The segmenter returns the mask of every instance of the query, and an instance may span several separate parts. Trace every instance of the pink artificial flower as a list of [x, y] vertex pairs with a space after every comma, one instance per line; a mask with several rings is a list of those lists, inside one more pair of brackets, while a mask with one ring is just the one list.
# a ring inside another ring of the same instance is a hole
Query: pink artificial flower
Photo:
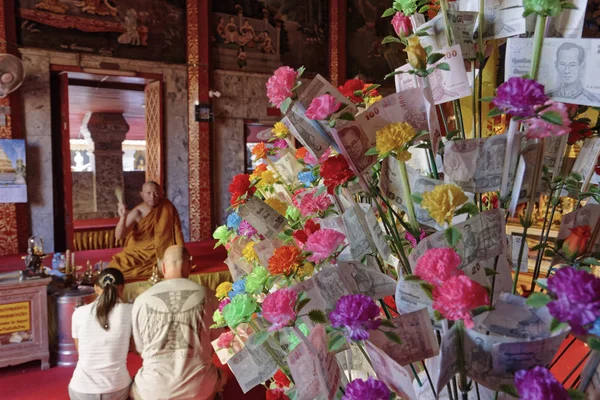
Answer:
[[225, 332], [220, 335], [217, 341], [217, 344], [218, 348], [228, 348], [230, 347], [235, 336], [233, 332], [229, 331]]
[[296, 85], [297, 73], [294, 69], [286, 66], [282, 66], [275, 71], [273, 76], [271, 76], [266, 84], [268, 98], [271, 103], [277, 107], [280, 107], [283, 102], [288, 98], [293, 96], [292, 89]]
[[341, 103], [337, 102], [335, 98], [329, 94], [324, 94], [314, 98], [309, 106], [306, 110], [305, 114], [308, 119], [315, 120], [323, 120], [340, 109]]
[[459, 269], [461, 262], [460, 256], [451, 248], [433, 248], [426, 251], [418, 261], [414, 273], [422, 279], [435, 286], [441, 285], [451, 277], [456, 276], [464, 275], [463, 271]]
[[310, 192], [306, 193], [301, 199], [298, 207], [303, 217], [305, 217], [318, 212], [327, 210], [331, 204], [331, 199], [327, 193], [325, 192], [315, 197], [314, 195], [318, 189], [315, 189]]
[[401, 12], [396, 12], [391, 22], [395, 31], [397, 35], [405, 37], [409, 36], [412, 30], [412, 25], [410, 17], [406, 16]]
[[218, 309], [221, 313], [222, 312], [224, 307], [231, 302], [231, 299], [228, 296], [219, 303]]
[[342, 244], [346, 238], [344, 234], [332, 229], [320, 229], [309, 236], [304, 246], [304, 250], [313, 253], [307, 260], [317, 263], [321, 262], [331, 256], [336, 249]]
[[284, 139], [278, 139], [273, 142], [273, 146], [279, 149], [286, 149], [288, 146], [288, 144], [286, 140]]
[[[416, 248], [417, 242], [415, 237], [408, 231], [406, 231], [405, 234], [405, 238], [410, 244], [412, 248]], [[419, 241], [422, 241], [426, 236], [426, 232], [422, 229], [420, 231]]]
[[309, 152], [307, 152], [307, 154], [304, 158], [304, 162], [307, 164], [312, 165], [321, 164], [326, 160], [328, 159], [331, 154], [331, 148], [328, 148], [321, 156], [317, 162], [316, 158]]
[[298, 296], [297, 292], [289, 288], [283, 288], [267, 295], [262, 304], [262, 316], [273, 325], [267, 330], [272, 331], [278, 330], [284, 327], [292, 325], [296, 319], [296, 313], [295, 308]]
[[[545, 103], [545, 106], [549, 106], [540, 113], [540, 115], [526, 120], [524, 122], [528, 127], [526, 134], [527, 139], [539, 139], [547, 137], [566, 135], [570, 133], [571, 120], [569, 119], [567, 106], [563, 103], [560, 103], [550, 100]], [[541, 118], [541, 116], [549, 112], [553, 112], [559, 115], [562, 120], [562, 124], [558, 125], [547, 121]]]
[[454, 321], [459, 320], [463, 320], [467, 328], [474, 328], [474, 323], [471, 317], [470, 312], [475, 308], [489, 304], [489, 298], [487, 290], [481, 285], [464, 275], [459, 276], [453, 276], [446, 280], [442, 286], [433, 288], [433, 308], [438, 311], [446, 318]]

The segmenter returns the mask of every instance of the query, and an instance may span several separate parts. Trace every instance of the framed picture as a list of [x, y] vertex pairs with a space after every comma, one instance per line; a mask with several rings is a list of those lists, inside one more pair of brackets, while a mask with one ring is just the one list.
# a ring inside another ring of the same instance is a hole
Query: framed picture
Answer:
[[26, 160], [25, 141], [22, 139], [0, 139], [0, 203], [27, 203], [26, 171]]

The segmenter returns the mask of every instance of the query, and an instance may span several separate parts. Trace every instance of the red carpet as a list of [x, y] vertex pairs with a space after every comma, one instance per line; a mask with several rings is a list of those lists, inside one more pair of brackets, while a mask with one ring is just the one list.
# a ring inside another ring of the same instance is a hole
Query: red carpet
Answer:
[[[55, 367], [42, 372], [39, 361], [11, 367], [0, 368], [0, 399], [11, 400], [68, 400], [68, 384], [75, 368], [67, 367]], [[216, 356], [214, 361], [228, 377], [224, 395], [225, 399], [242, 399], [261, 400], [265, 399], [265, 390], [263, 386], [258, 386], [244, 396], [228, 367], [220, 365]], [[133, 377], [141, 365], [141, 358], [131, 352], [128, 358], [128, 369]]]

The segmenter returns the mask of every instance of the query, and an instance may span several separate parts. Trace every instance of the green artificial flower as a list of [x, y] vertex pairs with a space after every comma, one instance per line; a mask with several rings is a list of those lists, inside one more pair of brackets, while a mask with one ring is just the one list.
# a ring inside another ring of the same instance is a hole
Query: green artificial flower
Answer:
[[261, 266], [256, 266], [252, 271], [246, 278], [246, 283], [245, 287], [246, 291], [250, 294], [257, 294], [262, 292], [265, 284], [269, 275], [268, 271], [265, 267]]
[[291, 221], [296, 221], [300, 219], [301, 215], [301, 213], [299, 209], [292, 205], [289, 205], [286, 211], [286, 218]]
[[413, 14], [417, 11], [417, 2], [414, 0], [394, 0], [393, 5], [394, 10], [401, 12], [406, 16], [409, 16]]
[[220, 245], [225, 245], [229, 240], [229, 238], [233, 232], [228, 229], [226, 225], [221, 225], [223, 226], [220, 226], [215, 230], [213, 234], [213, 238], [218, 240], [218, 241], [215, 246], [215, 248], [219, 246]]
[[523, 0], [523, 5], [525, 10], [524, 15], [525, 16], [529, 15], [534, 13], [541, 16], [551, 17], [555, 17], [559, 15], [563, 8], [560, 0]]
[[215, 324], [216, 325], [220, 326], [225, 324], [225, 319], [224, 319], [222, 314], [219, 310], [215, 310], [215, 311], [213, 314], [213, 320]]
[[[294, 350], [297, 345], [300, 344], [300, 338], [298, 338], [294, 332], [290, 329], [288, 338], [289, 348], [288, 350], [290, 351]], [[299, 320], [298, 324], [297, 324], [299, 329], [305, 336], [309, 336], [309, 331], [308, 327], [303, 321]]]
[[244, 293], [236, 296], [231, 300], [231, 303], [227, 304], [223, 309], [223, 316], [230, 329], [234, 329], [241, 323], [250, 321], [252, 316], [256, 310], [257, 304], [255, 299]]

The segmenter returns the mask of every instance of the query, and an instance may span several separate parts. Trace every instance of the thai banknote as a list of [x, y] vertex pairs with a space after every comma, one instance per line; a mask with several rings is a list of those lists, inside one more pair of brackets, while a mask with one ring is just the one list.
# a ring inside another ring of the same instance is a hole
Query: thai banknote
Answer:
[[[464, 59], [472, 59], [476, 58], [475, 43], [473, 35], [477, 18], [477, 12], [448, 10], [448, 17], [450, 24], [451, 34], [457, 44], [459, 43]], [[422, 46], [431, 46], [433, 51], [435, 52], [449, 46], [443, 16], [440, 12], [435, 18], [424, 24], [418, 27], [418, 30], [425, 30], [429, 35], [420, 38]]]
[[378, 251], [384, 260], [388, 260], [391, 252], [383, 231], [376, 218], [371, 205], [367, 204], [360, 204], [355, 203], [345, 211], [342, 217], [345, 225], [351, 253], [355, 260], [360, 260], [366, 255]]
[[[545, 87], [546, 94], [554, 100], [566, 103], [593, 106], [600, 106], [600, 84], [597, 78], [600, 72], [600, 39], [564, 39], [550, 38], [544, 40], [541, 56], [540, 68], [537, 80]], [[505, 61], [505, 78], [529, 74], [533, 51], [533, 39], [519, 38], [511, 38], [508, 40]]]
[[409, 372], [395, 361], [385, 352], [367, 340], [365, 344], [365, 348], [371, 360], [378, 379], [385, 383], [395, 393], [403, 399], [412, 400], [417, 399], [416, 394], [413, 388], [411, 376]]
[[[485, 20], [483, 38], [487, 40], [494, 39], [499, 39], [524, 34], [526, 30], [526, 24], [525, 20], [522, 16], [524, 11], [521, 0], [486, 0], [484, 8], [484, 18]], [[479, 12], [479, 0], [459, 0], [459, 7], [460, 11], [464, 11]], [[475, 37], [479, 34], [475, 30]], [[477, 21], [477, 28], [479, 25], [479, 21]]]
[[[548, 26], [545, 35], [548, 38], [581, 38], [583, 30], [584, 20], [587, 0], [572, 0], [569, 2], [575, 5], [576, 9], [566, 9], [562, 11], [558, 17], [553, 18], [549, 18]], [[535, 30], [536, 18], [536, 14], [532, 14], [526, 18], [526, 33], [523, 37], [532, 37]]]
[[583, 184], [581, 188], [582, 191], [586, 191], [589, 185], [595, 170], [595, 166], [600, 155], [600, 138], [597, 137], [593, 138], [589, 138], [585, 139], [575, 162], [571, 171], [572, 173], [576, 173], [582, 176], [583, 180]]
[[340, 103], [346, 105], [340, 112], [351, 112], [353, 115], [357, 113], [357, 109], [350, 99], [347, 98], [341, 93], [326, 79], [320, 75], [317, 75], [311, 82], [302, 92], [298, 99], [298, 100], [306, 110], [310, 105], [313, 99], [324, 94], [328, 94], [332, 96]]
[[345, 286], [351, 294], [362, 294], [374, 299], [381, 299], [388, 296], [394, 295], [396, 286], [396, 280], [388, 276], [376, 269], [360, 263], [356, 261], [339, 261], [337, 267], [339, 275]]
[[291, 134], [309, 151], [318, 159], [321, 157], [333, 142], [327, 133], [320, 124], [313, 120], [308, 119], [305, 114], [305, 109], [300, 102], [294, 102], [285, 117], [281, 120], [288, 128]]
[[291, 149], [288, 149], [280, 151], [280, 158], [274, 163], [277, 173], [283, 177], [288, 184], [293, 185], [298, 183], [298, 173], [302, 170], [303, 166], [297, 161], [294, 153]]
[[270, 239], [274, 239], [284, 228], [287, 222], [286, 218], [259, 198], [253, 196], [249, 198], [247, 202], [239, 208], [239, 215], [249, 223], [261, 234]]
[[581, 382], [577, 390], [583, 391], [586, 395], [588, 399], [595, 400], [600, 399], [600, 353], [596, 351], [591, 353], [589, 358], [585, 365], [581, 375]]
[[[449, 71], [437, 69], [428, 77], [434, 103], [437, 105], [471, 95], [471, 90], [464, 64], [462, 52], [459, 45], [455, 45], [438, 51], [446, 56], [433, 65], [441, 63], [448, 63], [449, 67]], [[406, 73], [400, 73], [395, 76], [396, 89], [398, 92], [406, 89], [418, 87], [419, 83], [415, 75]], [[413, 68], [407, 64], [395, 70], [406, 72]]]

